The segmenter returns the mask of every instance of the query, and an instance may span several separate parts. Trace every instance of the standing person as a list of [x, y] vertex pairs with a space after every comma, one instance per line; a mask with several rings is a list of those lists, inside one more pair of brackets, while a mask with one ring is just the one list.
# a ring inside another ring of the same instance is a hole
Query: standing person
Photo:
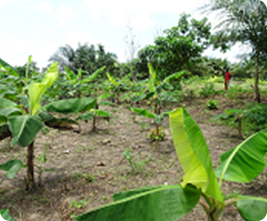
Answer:
[[229, 91], [228, 90], [229, 82], [231, 78], [231, 73], [230, 73], [228, 68], [226, 69], [225, 78], [225, 92]]

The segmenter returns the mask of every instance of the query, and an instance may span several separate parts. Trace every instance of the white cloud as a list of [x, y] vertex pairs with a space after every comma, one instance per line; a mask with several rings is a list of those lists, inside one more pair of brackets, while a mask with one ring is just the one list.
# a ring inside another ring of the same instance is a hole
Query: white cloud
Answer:
[[148, 0], [139, 0], [128, 2], [130, 1], [118, 0], [109, 1], [107, 0], [97, 0], [99, 1], [84, 0], [84, 1], [91, 13], [91, 17], [95, 20], [100, 19], [105, 14], [114, 26], [125, 26], [129, 18], [136, 29], [144, 29], [155, 26], [151, 18], [151, 14], [162, 12], [179, 14], [185, 11], [189, 13], [193, 6], [195, 8], [200, 5], [199, 1], [195, 0], [188, 0], [181, 5], [177, 0], [165, 0], [164, 3], [160, 1]]
[[71, 7], [67, 6], [61, 6], [57, 11], [55, 17], [57, 18], [59, 22], [59, 26], [61, 27], [65, 27], [68, 22], [69, 21], [76, 17], [77, 15], [77, 14]]
[[4, 5], [11, 0], [0, 0], [0, 7]]
[[47, 62], [50, 56], [57, 50], [58, 46], [57, 44], [49, 42], [47, 43], [40, 42], [23, 39], [15, 37], [11, 37], [13, 38], [8, 38], [1, 42], [2, 44], [0, 53], [0, 57], [7, 62], [14, 66], [19, 65], [24, 65], [27, 61], [29, 55], [33, 55], [33, 61], [37, 61], [37, 65], [40, 67], [45, 67], [47, 66]]
[[44, 12], [48, 14], [51, 14], [53, 10], [54, 9], [50, 6], [51, 5], [46, 2], [39, 2], [38, 4], [38, 8]]
[[267, 0], [262, 0], [262, 1], [267, 7]]
[[111, 44], [107, 41], [105, 41], [97, 39], [90, 34], [83, 32], [71, 32], [70, 34], [66, 36], [66, 37], [63, 41], [62, 45], [60, 46], [63, 46], [67, 44], [71, 46], [71, 47], [75, 49], [78, 47], [78, 43], [83, 44], [87, 43], [90, 45], [92, 44], [96, 46], [97, 44], [101, 44], [105, 46], [105, 49]]

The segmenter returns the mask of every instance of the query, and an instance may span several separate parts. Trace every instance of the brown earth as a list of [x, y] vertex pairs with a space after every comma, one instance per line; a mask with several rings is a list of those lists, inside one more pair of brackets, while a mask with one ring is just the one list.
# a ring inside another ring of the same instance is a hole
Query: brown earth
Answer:
[[[97, 131], [93, 133], [91, 129], [91, 120], [87, 123], [81, 122], [82, 133], [78, 134], [67, 131], [60, 131], [52, 129], [44, 130], [38, 136], [35, 143], [35, 164], [40, 166], [39, 157], [46, 154], [47, 162], [40, 165], [45, 169], [55, 168], [55, 172], [43, 172], [40, 179], [38, 179], [38, 168], [35, 166], [35, 180], [41, 184], [35, 192], [26, 192], [24, 180], [26, 169], [22, 169], [13, 180], [4, 179], [0, 187], [0, 209], [10, 208], [10, 213], [16, 221], [32, 221], [41, 220], [45, 221], [74, 220], [71, 215], [87, 211], [112, 201], [112, 195], [117, 192], [150, 185], [171, 184], [181, 183], [183, 173], [176, 154], [168, 126], [168, 118], [164, 120], [163, 125], [166, 133], [165, 140], [159, 143], [159, 150], [155, 152], [154, 145], [148, 138], [149, 131], [154, 128], [153, 122], [149, 119], [144, 118], [131, 112], [126, 104], [102, 108], [111, 112], [113, 115], [109, 122], [102, 119], [97, 119]], [[216, 95], [215, 99], [219, 101], [218, 110], [208, 110], [206, 104], [209, 99], [195, 98], [176, 105], [166, 105], [165, 110], [177, 108], [184, 104], [188, 111], [198, 124], [206, 138], [214, 168], [219, 165], [219, 158], [222, 153], [242, 142], [237, 136], [237, 131], [230, 127], [209, 122], [210, 117], [221, 113], [227, 108], [239, 108], [252, 100], [251, 95], [242, 95], [237, 99], [229, 99], [222, 95]], [[226, 193], [231, 193], [235, 190], [243, 194], [252, 194], [258, 196], [266, 196], [266, 177], [264, 173], [255, 180], [248, 184], [225, 183], [223, 188]], [[21, 159], [25, 163], [26, 155], [26, 150], [17, 146], [10, 148], [8, 139], [0, 143], [0, 165], [12, 158]], [[130, 148], [137, 162], [151, 156], [150, 160], [143, 166], [140, 166], [135, 173], [123, 155], [124, 148]], [[206, 220], [204, 211], [198, 206], [180, 220]], [[226, 209], [221, 220], [242, 220], [234, 206]], [[80, 208], [73, 203], [85, 199], [86, 204]], [[4, 177], [4, 172], [0, 170], [0, 177]]]

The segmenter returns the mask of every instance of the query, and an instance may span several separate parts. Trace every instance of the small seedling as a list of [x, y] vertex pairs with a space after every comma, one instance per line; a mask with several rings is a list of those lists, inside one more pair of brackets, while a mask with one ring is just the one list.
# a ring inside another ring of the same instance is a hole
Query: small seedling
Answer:
[[140, 161], [137, 161], [135, 160], [130, 148], [126, 148], [123, 153], [124, 156], [128, 161], [129, 162], [133, 172], [134, 172], [134, 174], [140, 173], [144, 168], [145, 164], [150, 161], [151, 157], [150, 155], [144, 160]]
[[69, 208], [73, 207], [73, 206], [77, 209], [81, 208], [87, 205], [87, 198], [86, 198], [82, 200], [80, 200], [77, 202], [76, 200], [72, 200], [70, 203]]
[[218, 109], [218, 107], [219, 101], [215, 100], [211, 99], [213, 100], [209, 100], [207, 103], [207, 107], [212, 110], [217, 109]]

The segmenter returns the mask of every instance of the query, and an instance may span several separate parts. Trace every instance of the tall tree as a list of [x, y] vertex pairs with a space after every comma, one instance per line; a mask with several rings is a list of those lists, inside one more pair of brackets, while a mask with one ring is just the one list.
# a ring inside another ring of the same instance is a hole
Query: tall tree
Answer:
[[172, 73], [180, 71], [183, 69], [190, 69], [193, 63], [195, 63], [200, 56], [201, 58], [201, 54], [207, 47], [209, 42], [211, 25], [208, 23], [207, 18], [205, 18], [199, 21], [195, 19], [189, 20], [190, 15], [182, 14], [178, 22], [178, 25], [171, 28], [163, 31], [164, 35], [157, 37], [154, 41], [154, 45], [149, 45], [140, 50], [138, 54], [139, 64], [135, 64], [137, 68], [141, 69], [142, 72], [146, 72], [148, 62], [152, 63], [157, 71], [163, 78], [167, 76]]
[[59, 71], [64, 71], [64, 67], [66, 66], [75, 73], [80, 69], [89, 72], [87, 73], [92, 73], [101, 67], [105, 65], [106, 66], [106, 70], [112, 73], [116, 70], [116, 61], [117, 57], [115, 53], [106, 52], [103, 45], [99, 44], [95, 47], [94, 45], [89, 45], [86, 43], [82, 45], [79, 43], [76, 50], [71, 47], [72, 46], [67, 45], [60, 47], [54, 55], [50, 57], [49, 61], [57, 61], [59, 66]]
[[254, 60], [255, 64], [255, 74], [254, 89], [255, 99], [259, 104], [261, 101], [258, 84], [259, 78], [259, 64], [263, 59], [266, 60], [267, 50], [267, 11], [266, 7], [264, 3], [258, 0], [210, 0], [210, 4], [204, 7], [210, 11], [216, 11], [220, 16], [222, 20], [217, 27], [221, 27], [213, 37], [214, 48], [220, 48], [224, 51], [230, 48], [230, 47], [238, 42], [249, 45], [252, 49], [252, 51], [250, 54], [250, 58]]

